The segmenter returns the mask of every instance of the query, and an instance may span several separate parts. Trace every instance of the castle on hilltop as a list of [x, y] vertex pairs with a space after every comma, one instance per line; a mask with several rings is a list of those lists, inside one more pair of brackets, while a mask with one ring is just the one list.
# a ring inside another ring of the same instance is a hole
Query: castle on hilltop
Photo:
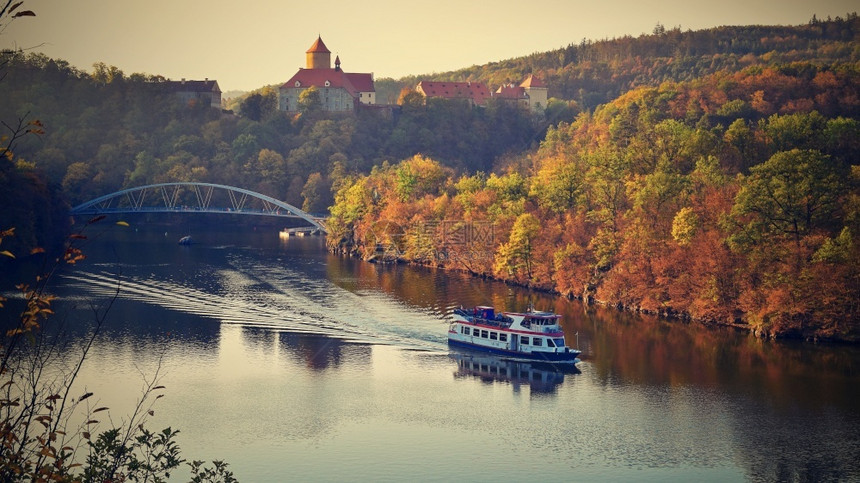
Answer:
[[416, 91], [428, 98], [460, 99], [468, 101], [472, 106], [485, 106], [489, 99], [497, 99], [504, 102], [511, 102], [538, 112], [542, 112], [546, 109], [548, 88], [544, 82], [530, 74], [527, 79], [517, 86], [510, 84], [500, 86], [495, 92], [491, 92], [483, 82], [450, 82], [420, 81], [416, 87]]
[[[334, 68], [331, 67], [331, 52], [319, 37], [306, 52], [306, 67], [301, 69], [279, 88], [278, 101], [278, 109], [287, 112], [299, 112], [299, 99], [302, 93], [313, 86], [319, 91], [322, 110], [330, 112], [352, 112], [361, 107], [376, 105], [376, 94], [372, 73], [347, 73], [342, 70], [339, 56], [335, 57]], [[473, 106], [485, 106], [490, 99], [513, 103], [541, 114], [547, 108], [548, 90], [545, 82], [530, 74], [520, 85], [509, 84], [501, 86], [493, 93], [483, 82], [452, 82], [420, 81], [415, 90], [428, 98], [462, 99], [467, 101]]]
[[334, 68], [331, 67], [331, 52], [325, 45], [320, 36], [311, 46], [306, 52], [306, 67], [301, 69], [279, 88], [279, 96], [278, 107], [280, 111], [295, 112], [299, 110], [299, 98], [302, 92], [311, 87], [316, 87], [319, 91], [323, 110], [333, 112], [352, 112], [361, 104], [370, 105], [376, 104], [373, 73], [347, 73], [342, 70], [339, 56], [335, 57]]

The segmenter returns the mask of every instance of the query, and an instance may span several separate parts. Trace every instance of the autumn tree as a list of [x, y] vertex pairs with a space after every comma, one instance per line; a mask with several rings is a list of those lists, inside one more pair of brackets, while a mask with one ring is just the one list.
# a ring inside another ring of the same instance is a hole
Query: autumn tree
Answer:
[[539, 234], [541, 224], [539, 219], [530, 213], [524, 213], [517, 218], [513, 225], [508, 242], [503, 244], [498, 248], [495, 259], [495, 272], [518, 278], [524, 276], [527, 283], [532, 280], [533, 262], [533, 246], [535, 239]]

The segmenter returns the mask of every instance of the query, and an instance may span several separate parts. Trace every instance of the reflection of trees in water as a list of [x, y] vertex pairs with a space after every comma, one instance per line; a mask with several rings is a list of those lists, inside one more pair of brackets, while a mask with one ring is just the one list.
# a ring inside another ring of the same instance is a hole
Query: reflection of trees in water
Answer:
[[738, 446], [734, 450], [736, 463], [747, 470], [746, 477], [752, 481], [858, 481], [860, 477], [860, 446], [857, 439], [860, 429], [856, 416], [845, 418], [845, 413], [827, 410], [812, 412], [797, 406], [787, 410], [774, 411], [762, 403], [758, 408], [745, 406], [746, 411], [734, 411], [735, 418], [733, 424], [734, 440]]
[[693, 323], [685, 323], [602, 308], [591, 308], [584, 312], [574, 303], [560, 302], [556, 309], [562, 313], [578, 311], [579, 316], [565, 316], [565, 327], [568, 334], [578, 330], [586, 345], [584, 358], [596, 376], [596, 382], [608, 386], [636, 384], [641, 387], [665, 387], [681, 390], [689, 388], [706, 393], [716, 387], [720, 405], [724, 405], [732, 432], [727, 438], [734, 447], [734, 457], [753, 481], [831, 481], [857, 478], [860, 447], [856, 443], [860, 429], [856, 402], [860, 396], [860, 385], [856, 384], [858, 353], [857, 348], [838, 346], [815, 346], [802, 343], [760, 340], [747, 333], [725, 328], [709, 328]]
[[854, 409], [860, 393], [860, 385], [850, 383], [850, 378], [856, 378], [860, 352], [857, 348], [841, 346], [820, 347], [802, 343], [763, 341], [747, 333], [727, 328], [708, 328], [695, 323], [685, 323], [602, 308], [593, 308], [576, 316], [567, 314], [575, 311], [579, 304], [564, 302], [567, 307], [557, 306], [557, 310], [566, 315], [563, 321], [567, 333], [579, 332], [581, 341], [586, 344], [584, 358], [590, 362], [599, 378], [607, 384], [612, 380], [623, 379], [626, 383], [653, 384], [676, 386], [717, 387], [729, 394], [753, 395], [767, 400], [778, 406], [784, 401], [794, 401], [814, 411], [828, 405]]
[[[100, 346], [115, 347], [122, 352], [128, 352], [138, 360], [147, 360], [162, 352], [165, 348], [181, 353], [217, 354], [221, 337], [221, 326], [219, 321], [190, 314], [186, 314], [154, 305], [127, 300], [119, 299], [112, 305], [107, 323], [100, 329], [97, 341]], [[100, 307], [98, 300], [79, 303], [60, 299], [55, 306], [56, 312], [76, 323], [49, 327], [49, 330], [62, 330], [69, 340], [84, 340], [93, 329], [91, 321], [92, 307]]]
[[277, 334], [270, 329], [257, 327], [246, 327], [242, 327], [241, 333], [243, 342], [245, 346], [257, 352], [267, 354], [272, 353], [275, 347]]
[[492, 305], [503, 310], [514, 311], [524, 311], [529, 303], [537, 299], [552, 302], [556, 297], [546, 294], [538, 294], [502, 283], [473, 276], [467, 273], [433, 267], [422, 267], [399, 264], [382, 264], [370, 263], [346, 256], [330, 255], [327, 261], [329, 279], [340, 287], [350, 291], [365, 289], [381, 290], [411, 305], [439, 309], [459, 306]]
[[321, 371], [331, 368], [337, 368], [346, 363], [353, 365], [370, 366], [371, 362], [371, 349], [369, 345], [344, 342], [340, 339], [317, 336], [302, 335], [286, 332], [280, 332], [279, 337], [280, 345], [290, 358], [313, 370]]

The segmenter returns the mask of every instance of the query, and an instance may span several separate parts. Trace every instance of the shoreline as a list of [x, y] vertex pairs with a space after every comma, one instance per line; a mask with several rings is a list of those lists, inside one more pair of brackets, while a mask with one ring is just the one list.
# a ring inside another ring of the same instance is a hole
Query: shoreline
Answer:
[[776, 334], [757, 329], [743, 322], [730, 322], [718, 320], [693, 317], [689, 313], [677, 311], [671, 309], [656, 311], [649, 310], [616, 302], [603, 301], [595, 298], [591, 295], [576, 295], [572, 292], [564, 293], [557, 290], [501, 278], [489, 274], [479, 273], [466, 269], [450, 267], [441, 262], [434, 264], [422, 263], [398, 257], [387, 259], [373, 257], [367, 258], [362, 256], [355, 250], [349, 250], [343, 247], [334, 248], [328, 247], [329, 252], [357, 259], [367, 263], [385, 265], [404, 265], [421, 268], [434, 268], [442, 270], [467, 274], [472, 277], [490, 280], [525, 289], [581, 302], [585, 305], [594, 305], [625, 312], [654, 316], [664, 319], [671, 322], [678, 321], [697, 324], [706, 327], [724, 327], [743, 332], [749, 332], [755, 339], [773, 341], [799, 341], [816, 345], [821, 344], [844, 345], [854, 346], [860, 344], [860, 340], [827, 337], [816, 334], [790, 333]]

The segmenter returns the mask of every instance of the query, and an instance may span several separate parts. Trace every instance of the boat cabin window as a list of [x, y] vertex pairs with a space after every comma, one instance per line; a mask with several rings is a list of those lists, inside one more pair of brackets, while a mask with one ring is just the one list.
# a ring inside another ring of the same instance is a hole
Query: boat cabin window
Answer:
[[461, 326], [461, 332], [466, 335], [469, 335], [470, 333], [470, 329], [469, 327]]
[[564, 338], [556, 338], [551, 340], [554, 341], [556, 347], [564, 347], [565, 345], [565, 343]]
[[523, 336], [521, 336], [520, 339], [520, 344], [527, 345], [529, 345], [529, 337]]
[[490, 332], [489, 337], [492, 340], [497, 340], [498, 336], [498, 333], [496, 332]]
[[499, 336], [499, 340], [502, 342], [506, 342], [507, 340], [507, 334], [503, 333], [500, 333]]
[[542, 326], [556, 325], [556, 319], [554, 318], [531, 317], [525, 320], [535, 325]]
[[550, 347], [556, 347], [556, 346], [553, 339], [547, 339], [547, 346]]
[[488, 338], [488, 331], [486, 330], [481, 330], [481, 337], [484, 338]]
[[544, 345], [542, 343], [543, 339], [535, 337], [534, 339], [533, 337], [533, 343], [532, 345], [536, 346], [540, 346]]

